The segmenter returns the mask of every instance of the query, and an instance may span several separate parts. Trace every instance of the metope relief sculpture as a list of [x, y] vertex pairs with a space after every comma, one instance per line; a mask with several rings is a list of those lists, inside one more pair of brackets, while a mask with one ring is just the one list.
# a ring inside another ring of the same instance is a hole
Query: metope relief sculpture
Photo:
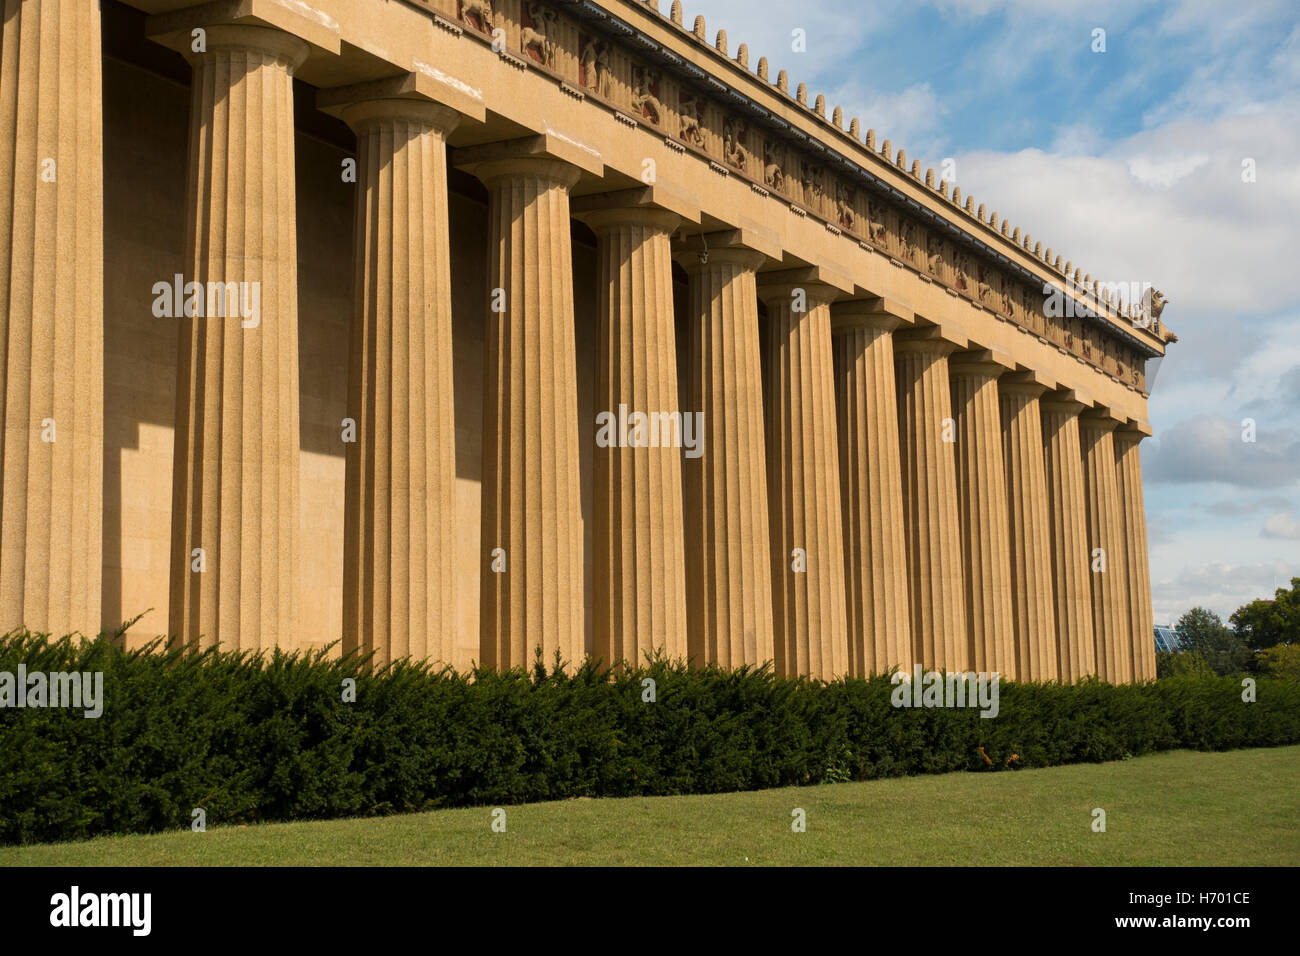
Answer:
[[661, 94], [662, 80], [660, 73], [634, 65], [632, 72], [633, 79], [631, 104], [634, 116], [639, 119], [648, 121], [656, 126], [663, 125], [665, 110]]
[[747, 166], [748, 152], [746, 142], [748, 131], [745, 121], [732, 117], [726, 116], [723, 123], [723, 141], [724, 157], [727, 163], [738, 170], [745, 171]]
[[524, 55], [539, 64], [551, 69], [555, 67], [556, 42], [555, 38], [558, 15], [543, 4], [533, 0], [524, 4], [521, 16], [522, 22], [520, 32], [520, 48]]

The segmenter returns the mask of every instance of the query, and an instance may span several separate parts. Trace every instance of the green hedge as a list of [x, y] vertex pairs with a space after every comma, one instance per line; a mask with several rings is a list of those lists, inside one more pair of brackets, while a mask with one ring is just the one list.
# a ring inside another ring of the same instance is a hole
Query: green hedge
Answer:
[[[774, 678], [768, 670], [692, 669], [659, 661], [612, 677], [587, 665], [571, 677], [551, 671], [459, 674], [403, 664], [376, 674], [360, 661], [277, 653], [265, 658], [218, 652], [125, 651], [107, 637], [88, 642], [15, 634], [0, 638], [0, 671], [103, 671], [104, 716], [91, 720], [70, 709], [0, 709], [0, 843], [29, 843], [189, 826], [192, 808], [204, 807], [209, 825], [394, 813], [449, 806], [515, 803], [580, 796], [705, 793], [961, 770], [998, 770], [1117, 759], [1176, 748], [1220, 749], [1300, 743], [1300, 683], [1261, 678], [1256, 703], [1243, 704], [1238, 678], [1177, 677], [1137, 686], [1003, 683], [998, 717], [983, 720], [976, 709], [895, 709], [888, 678], [821, 682]], [[343, 703], [341, 687], [348, 677], [356, 679], [356, 702]], [[656, 680], [657, 701], [642, 701], [642, 678]]]

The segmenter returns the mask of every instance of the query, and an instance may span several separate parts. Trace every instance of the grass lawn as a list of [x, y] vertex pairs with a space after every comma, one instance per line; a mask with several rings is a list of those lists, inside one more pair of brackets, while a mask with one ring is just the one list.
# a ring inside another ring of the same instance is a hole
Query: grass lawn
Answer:
[[[492, 807], [457, 809], [381, 818], [211, 828], [205, 833], [182, 832], [96, 839], [88, 842], [0, 848], [0, 865], [460, 865], [612, 864], [1113, 865], [1300, 865], [1300, 746], [1215, 753], [1175, 752], [1118, 762], [985, 774], [964, 773], [706, 796], [575, 800], [506, 807], [506, 832], [492, 832]], [[791, 832], [792, 809], [806, 810], [807, 832]], [[1092, 832], [1093, 808], [1106, 810], [1106, 833]]]

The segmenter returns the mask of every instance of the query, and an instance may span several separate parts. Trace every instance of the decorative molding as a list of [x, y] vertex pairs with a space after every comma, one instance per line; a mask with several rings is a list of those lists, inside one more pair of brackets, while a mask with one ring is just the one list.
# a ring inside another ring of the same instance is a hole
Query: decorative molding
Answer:
[[455, 23], [436, 13], [432, 15], [436, 25], [444, 30], [457, 36], [462, 36], [464, 31], [462, 27]]

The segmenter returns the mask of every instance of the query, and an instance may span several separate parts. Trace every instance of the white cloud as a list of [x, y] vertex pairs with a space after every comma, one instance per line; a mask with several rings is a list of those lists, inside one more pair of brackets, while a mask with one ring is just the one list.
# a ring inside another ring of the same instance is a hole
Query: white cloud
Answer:
[[1276, 561], [1234, 565], [1216, 561], [1182, 568], [1169, 577], [1162, 576], [1160, 568], [1152, 566], [1154, 615], [1157, 623], [1172, 623], [1193, 606], [1205, 607], [1220, 615], [1225, 621], [1241, 605], [1261, 596], [1271, 596], [1276, 588], [1288, 584], [1291, 577], [1300, 574], [1300, 562]]
[[1136, 4], [1131, 0], [1056, 0], [1048, 5], [1040, 0], [935, 0], [935, 6], [942, 12], [978, 17], [997, 11], [1005, 10], [1016, 16], [1027, 16], [1045, 19], [1058, 17], [1084, 11], [1094, 14], [1102, 14], [1132, 9]]
[[1252, 499], [1240, 498], [1229, 498], [1206, 504], [1194, 502], [1195, 506], [1204, 508], [1207, 513], [1219, 517], [1237, 517], [1256, 513], [1262, 510], [1274, 510], [1280, 508], [1286, 508], [1290, 503], [1288, 499], [1280, 496], [1271, 495]]
[[[846, 128], [850, 117], [858, 116], [862, 124], [862, 136], [869, 127], [875, 130], [878, 149], [887, 137], [896, 156], [898, 147], [906, 149], [910, 166], [911, 160], [921, 158], [936, 148], [947, 111], [928, 83], [918, 83], [898, 91], [872, 91], [854, 79], [827, 92], [828, 112], [835, 105], [843, 105]], [[929, 164], [937, 166], [937, 160]]]
[[1095, 125], [1087, 123], [1074, 123], [1059, 126], [1048, 153], [1062, 156], [1085, 156], [1092, 155], [1100, 151], [1103, 145], [1102, 133]]
[[1271, 516], [1265, 521], [1262, 531], [1262, 535], [1267, 538], [1274, 538], [1300, 540], [1300, 516], [1290, 512], [1281, 512]]
[[[748, 44], [750, 67], [755, 70], [760, 57], [768, 57], [772, 82], [781, 68], [788, 70], [791, 91], [801, 82], [808, 82], [811, 102], [818, 90], [813, 87], [827, 77], [841, 77], [854, 71], [852, 66], [860, 60], [856, 53], [871, 36], [888, 31], [890, 11], [887, 4], [863, 4], [858, 0], [822, 0], [793, 4], [779, 0], [688, 0], [683, 6], [683, 24], [690, 30], [697, 14], [705, 15], [708, 41], [713, 44], [719, 29], [727, 30], [729, 51], [733, 57], [741, 42]], [[792, 31], [796, 28], [804, 31], [806, 49], [801, 53], [793, 49]], [[660, 0], [661, 13], [668, 14], [670, 0]]]
[[1206, 153], [1193, 155], [1179, 155], [1156, 158], [1143, 155], [1136, 156], [1128, 160], [1129, 172], [1139, 183], [1167, 188], [1172, 186], [1209, 162], [1210, 158]]
[[[977, 150], [957, 157], [963, 180], [976, 197], [1095, 276], [1116, 281], [1145, 280], [1167, 291], [1172, 303], [1164, 318], [1178, 331], [1181, 320], [1199, 321], [1194, 310], [1211, 322], [1215, 338], [1231, 337], [1241, 308], [1256, 313], [1274, 312], [1298, 303], [1292, 268], [1283, 265], [1286, 250], [1294, 247], [1300, 208], [1300, 123], [1279, 123], [1280, 116], [1300, 114], [1300, 97], [1293, 97], [1264, 114], [1146, 130], [1118, 142], [1099, 155], [1075, 152], [1088, 146], [1087, 137], [1072, 126], [1061, 128], [1065, 153], [1028, 149], [1011, 154]], [[1241, 158], [1256, 158], [1258, 178], [1253, 184], [1241, 182]]]
[[1251, 436], [1248, 427], [1241, 422], [1210, 415], [1199, 415], [1160, 430], [1147, 464], [1144, 460], [1144, 475], [1148, 483], [1189, 484], [1207, 482], [1218, 482], [1245, 488], [1279, 488], [1294, 485], [1300, 478], [1300, 436], [1294, 429], [1275, 427], [1263, 422], [1255, 422], [1254, 441], [1242, 440]]

